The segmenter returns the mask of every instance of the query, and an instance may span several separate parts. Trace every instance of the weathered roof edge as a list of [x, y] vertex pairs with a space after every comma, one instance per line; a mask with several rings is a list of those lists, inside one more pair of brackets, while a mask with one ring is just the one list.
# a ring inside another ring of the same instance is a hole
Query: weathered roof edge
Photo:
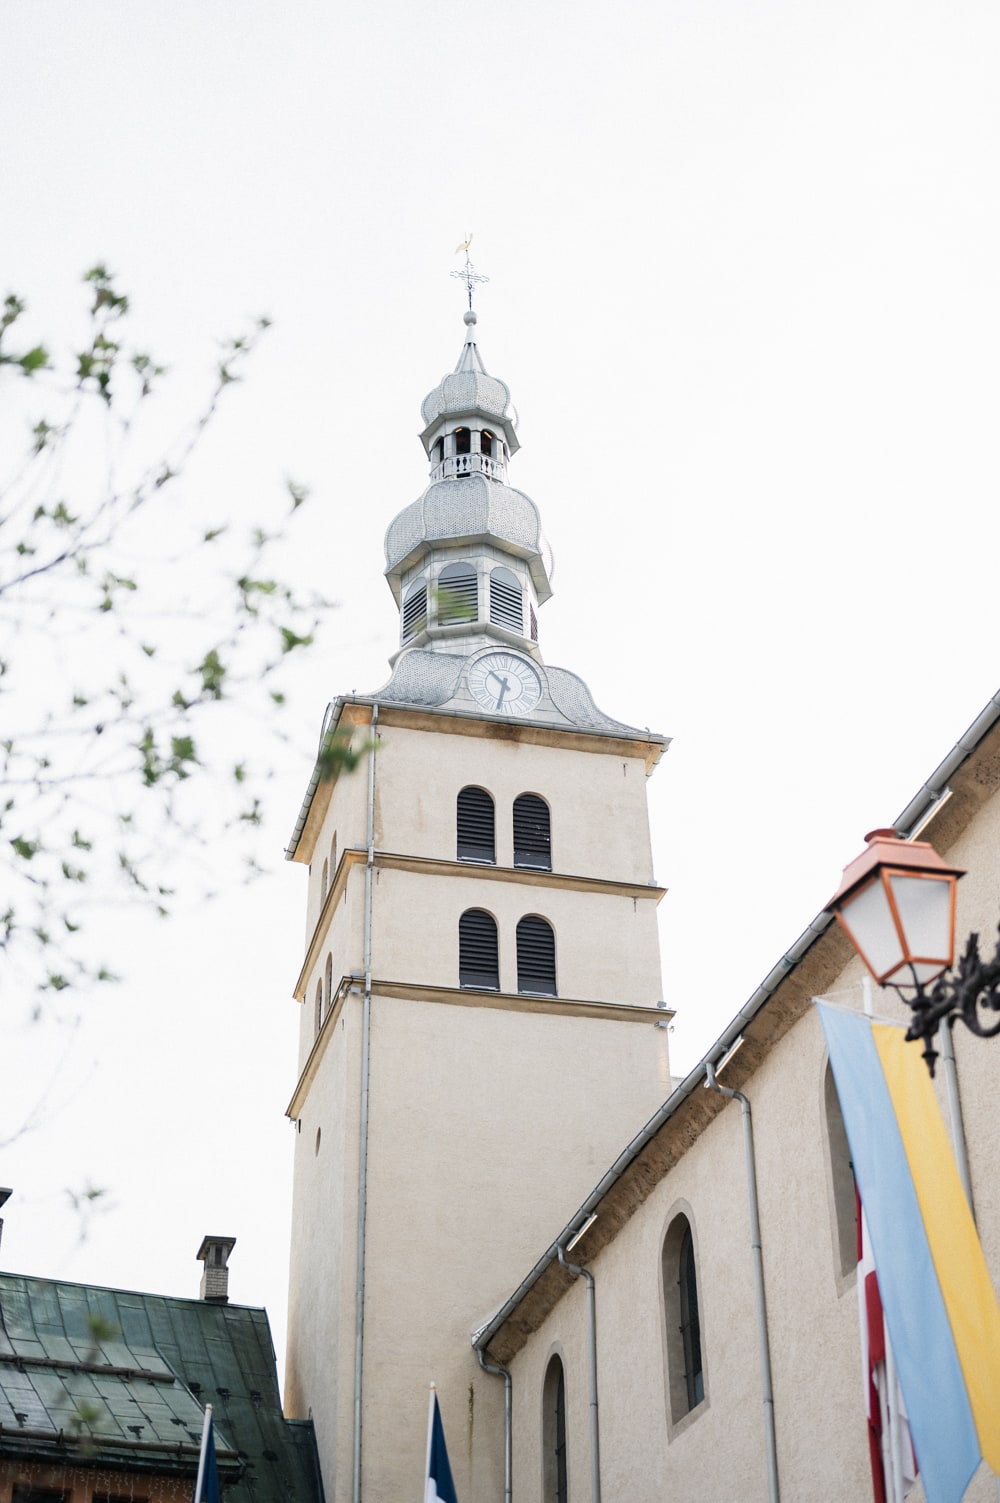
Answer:
[[[717, 1066], [728, 1050], [833, 922], [833, 915], [822, 911], [805, 929], [690, 1072], [638, 1134], [629, 1143], [507, 1301], [487, 1323], [472, 1333], [472, 1346], [485, 1352], [514, 1312], [552, 1264], [558, 1261], [559, 1247], [565, 1248], [600, 1207], [601, 1202], [669, 1119], [705, 1080], [707, 1064]], [[948, 782], [1000, 720], [1000, 693], [999, 689], [893, 823], [893, 828], [904, 837], [919, 828], [946, 791]], [[573, 1280], [566, 1274], [567, 1288]]]
[[[444, 718], [482, 720], [481, 716], [433, 705], [409, 704], [404, 701], [380, 699], [380, 691], [367, 695], [340, 695], [328, 705], [320, 733], [318, 753], [296, 821], [284, 853], [286, 860], [294, 860], [320, 781], [321, 752], [329, 737], [335, 733], [346, 706], [382, 707], [436, 715]], [[654, 763], [669, 748], [672, 738], [663, 734], [614, 722], [614, 728], [569, 725], [565, 726], [525, 718], [517, 721], [518, 725], [553, 732], [628, 742], [663, 749], [654, 759]], [[578, 679], [570, 670], [558, 670]]]

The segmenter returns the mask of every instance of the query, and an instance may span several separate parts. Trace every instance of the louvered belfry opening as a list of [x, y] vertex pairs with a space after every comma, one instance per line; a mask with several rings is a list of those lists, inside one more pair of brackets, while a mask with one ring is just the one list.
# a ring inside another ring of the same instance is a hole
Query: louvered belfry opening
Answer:
[[459, 925], [459, 978], [461, 987], [483, 990], [499, 990], [498, 936], [496, 922], [490, 914], [481, 909], [469, 909], [461, 915]]
[[460, 622], [477, 620], [478, 614], [478, 598], [477, 577], [474, 569], [469, 563], [455, 563], [445, 567], [438, 578], [437, 601], [437, 614], [440, 623], [444, 625]]
[[495, 819], [494, 802], [487, 790], [470, 785], [460, 791], [457, 801], [457, 856], [460, 860], [495, 864]]
[[404, 601], [402, 615], [402, 639], [404, 643], [424, 629], [427, 619], [427, 592], [425, 583], [421, 583], [410, 590]]
[[514, 800], [513, 811], [514, 866], [546, 870], [552, 870], [551, 853], [550, 809], [544, 800], [533, 794], [524, 794]]
[[546, 920], [536, 915], [527, 915], [519, 921], [516, 932], [518, 979], [518, 992], [556, 996], [555, 950], [554, 931]]
[[492, 624], [498, 625], [523, 636], [524, 621], [521, 585], [515, 574], [502, 566], [492, 570], [490, 577], [490, 620]]

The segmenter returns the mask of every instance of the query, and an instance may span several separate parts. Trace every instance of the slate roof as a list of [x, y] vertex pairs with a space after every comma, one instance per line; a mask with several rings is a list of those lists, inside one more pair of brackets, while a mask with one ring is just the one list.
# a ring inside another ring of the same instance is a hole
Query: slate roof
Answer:
[[205, 1405], [213, 1404], [218, 1461], [227, 1503], [322, 1503], [322, 1491], [312, 1423], [283, 1418], [268, 1319], [264, 1309], [148, 1294], [0, 1273], [0, 1457], [80, 1463], [132, 1471], [195, 1474]]

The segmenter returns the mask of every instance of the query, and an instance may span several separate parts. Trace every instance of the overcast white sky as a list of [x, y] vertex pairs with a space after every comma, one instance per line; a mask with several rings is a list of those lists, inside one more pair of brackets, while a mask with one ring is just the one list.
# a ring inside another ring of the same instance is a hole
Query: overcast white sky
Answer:
[[[458, 357], [464, 330], [453, 248], [472, 229], [483, 359], [511, 388], [523, 422], [511, 479], [539, 503], [556, 558], [555, 596], [540, 618], [545, 659], [582, 673], [605, 711], [676, 738], [650, 787], [657, 878], [671, 890], [661, 906], [665, 999], [677, 1009], [673, 1069], [689, 1068], [826, 900], [868, 828], [892, 821], [1000, 683], [996, 603], [1000, 303], [1000, 11], [985, 0], [757, 0], [513, 0], [491, 7], [427, 0], [358, 5], [254, 0], [7, 0], [0, 23], [1, 286], [26, 296], [50, 342], [76, 318], [78, 275], [105, 258], [131, 294], [144, 341], [174, 368], [177, 406], [212, 358], [213, 340], [261, 311], [276, 321], [248, 382], [230, 401], [192, 477], [210, 504], [250, 518], [289, 472], [313, 486], [313, 502], [288, 570], [340, 602], [321, 649], [302, 667], [295, 710], [301, 742], [274, 789], [268, 838], [276, 859], [293, 824], [326, 700], [383, 683], [398, 621], [381, 569], [384, 527], [425, 485], [418, 402]], [[7, 988], [0, 1138], [11, 1136], [41, 1100], [40, 1123], [0, 1151], [0, 1183], [14, 1185], [0, 1261], [10, 1269], [193, 1295], [203, 1232], [234, 1234], [233, 1297], [267, 1305], [280, 1340], [284, 1317], [296, 1007], [289, 997], [301, 956], [303, 874], [278, 860], [267, 883], [159, 926], [123, 910], [109, 932], [128, 979], [112, 995], [80, 1000], [78, 1028], [25, 1027]], [[115, 1205], [79, 1244], [63, 1190], [87, 1179], [113, 1188]]]

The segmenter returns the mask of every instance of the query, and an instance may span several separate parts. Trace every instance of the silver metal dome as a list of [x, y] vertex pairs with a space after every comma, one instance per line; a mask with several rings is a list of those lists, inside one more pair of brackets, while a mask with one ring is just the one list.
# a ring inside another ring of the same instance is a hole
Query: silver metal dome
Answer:
[[389, 527], [385, 536], [386, 576], [398, 602], [400, 595], [401, 575], [436, 543], [491, 542], [527, 561], [539, 604], [550, 598], [552, 562], [536, 504], [521, 491], [478, 474], [460, 478], [447, 478], [432, 483], [417, 500], [398, 514]]
[[516, 452], [518, 445], [515, 432], [518, 420], [509, 389], [503, 381], [490, 375], [485, 369], [475, 339], [476, 314], [471, 310], [464, 315], [467, 333], [462, 353], [454, 371], [446, 375], [421, 403], [421, 412], [425, 427], [423, 436], [426, 443], [440, 420], [456, 414], [478, 413], [501, 424], [505, 432], [510, 453]]

